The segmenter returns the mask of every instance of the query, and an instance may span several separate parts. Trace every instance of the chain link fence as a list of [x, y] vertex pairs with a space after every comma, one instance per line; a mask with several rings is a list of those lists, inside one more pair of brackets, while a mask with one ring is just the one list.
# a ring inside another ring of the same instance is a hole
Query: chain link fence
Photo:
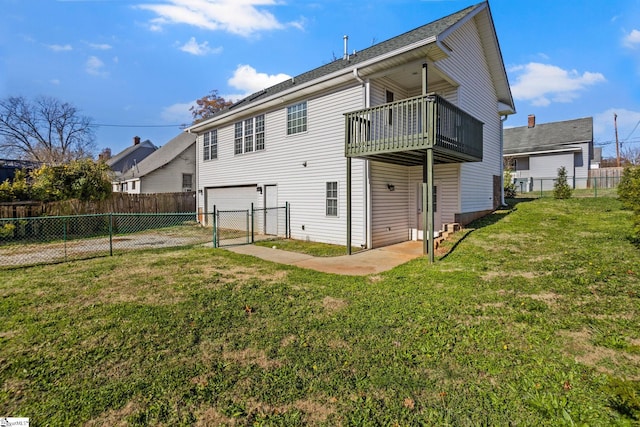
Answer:
[[196, 220], [196, 213], [130, 214], [114, 214], [105, 214], [70, 216], [39, 217], [12, 219], [0, 219], [0, 268], [23, 266], [50, 263], [112, 255], [128, 251], [153, 248], [184, 246], [212, 242], [212, 230], [201, 226]]
[[[617, 197], [617, 187], [621, 177], [582, 178], [577, 178], [569, 177], [567, 181], [568, 185], [573, 189], [572, 197]], [[514, 182], [516, 191], [516, 197], [523, 198], [534, 198], [553, 197], [553, 191], [557, 178], [514, 178]]]
[[251, 207], [245, 210], [217, 210], [214, 205], [214, 212], [207, 215], [206, 224], [213, 225], [214, 243], [215, 247], [249, 244], [259, 240], [286, 238], [290, 237], [289, 222], [289, 207], [288, 203], [281, 207], [257, 208]]

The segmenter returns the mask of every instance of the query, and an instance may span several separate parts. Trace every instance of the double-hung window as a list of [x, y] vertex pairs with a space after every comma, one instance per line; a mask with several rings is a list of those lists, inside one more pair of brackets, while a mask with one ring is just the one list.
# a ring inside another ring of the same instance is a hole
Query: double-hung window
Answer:
[[218, 144], [217, 139], [217, 130], [212, 130], [212, 131], [204, 133], [203, 138], [203, 161], [211, 160], [213, 159], [217, 159], [217, 148]]
[[265, 149], [265, 132], [264, 115], [260, 115], [252, 118], [246, 119], [240, 122], [236, 122], [234, 126], [234, 154], [242, 154]]
[[287, 135], [290, 135], [298, 133], [307, 131], [307, 102], [305, 101], [298, 104], [291, 106], [287, 107]]
[[334, 182], [326, 182], [326, 216], [330, 216], [337, 217], [338, 215], [338, 182], [332, 181]]

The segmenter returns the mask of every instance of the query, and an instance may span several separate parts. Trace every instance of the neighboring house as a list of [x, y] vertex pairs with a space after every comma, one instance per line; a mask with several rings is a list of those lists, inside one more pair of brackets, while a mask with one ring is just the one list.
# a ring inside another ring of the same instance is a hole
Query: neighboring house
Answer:
[[593, 136], [593, 121], [591, 117], [536, 125], [535, 115], [528, 115], [528, 126], [504, 129], [504, 150], [503, 155], [513, 171], [512, 175], [517, 186], [518, 191], [523, 192], [553, 189], [554, 181], [558, 174], [558, 168], [566, 167], [568, 182], [575, 188], [586, 188], [592, 161], [594, 157]]
[[186, 130], [197, 134], [198, 172], [198, 209], [208, 214], [216, 210], [248, 208], [252, 202], [257, 208], [290, 205], [290, 230], [291, 238], [373, 248], [422, 237], [423, 229], [439, 230], [447, 223], [466, 223], [495, 209], [501, 202], [502, 150], [502, 116], [515, 113], [515, 109], [488, 3], [483, 2], [358, 52], [348, 53], [346, 40], [344, 57], [252, 95]]
[[172, 192], [195, 191], [196, 151], [195, 145], [196, 135], [185, 133], [181, 133], [170, 141], [153, 152], [120, 175], [117, 183], [122, 190], [131, 194], [148, 193], [163, 193]]
[[7, 180], [12, 181], [15, 175], [16, 171], [20, 170], [24, 170], [28, 172], [38, 168], [42, 165], [40, 162], [12, 159], [0, 159], [0, 184]]
[[152, 153], [158, 149], [150, 140], [141, 141], [140, 137], [136, 136], [133, 140], [133, 145], [130, 146], [116, 155], [106, 160], [107, 164], [115, 174], [116, 182], [115, 181], [113, 191], [118, 192], [127, 192], [128, 190], [124, 184], [120, 183], [120, 178], [123, 173], [136, 165]]

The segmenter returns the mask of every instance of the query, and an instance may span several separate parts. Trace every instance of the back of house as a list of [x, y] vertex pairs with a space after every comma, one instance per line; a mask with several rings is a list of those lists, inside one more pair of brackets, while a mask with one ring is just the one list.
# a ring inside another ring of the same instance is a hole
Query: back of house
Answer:
[[[289, 204], [291, 238], [371, 248], [423, 237], [426, 222], [422, 212], [432, 213], [436, 234], [448, 223], [466, 223], [495, 209], [501, 202], [502, 150], [502, 118], [515, 110], [488, 2], [469, 7], [361, 51], [345, 51], [342, 58], [254, 94], [186, 130], [197, 135], [197, 207], [205, 224], [213, 211], [271, 207]], [[424, 184], [430, 179], [432, 189], [426, 193]]]

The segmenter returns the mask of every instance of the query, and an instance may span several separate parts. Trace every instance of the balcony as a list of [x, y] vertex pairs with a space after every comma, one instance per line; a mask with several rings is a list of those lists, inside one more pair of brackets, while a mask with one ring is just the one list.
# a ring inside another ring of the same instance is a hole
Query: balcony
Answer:
[[437, 95], [427, 95], [407, 99], [345, 114], [345, 157], [361, 158], [411, 166], [424, 164], [427, 148], [433, 148], [435, 163], [453, 163], [482, 161], [483, 147], [483, 123]]

